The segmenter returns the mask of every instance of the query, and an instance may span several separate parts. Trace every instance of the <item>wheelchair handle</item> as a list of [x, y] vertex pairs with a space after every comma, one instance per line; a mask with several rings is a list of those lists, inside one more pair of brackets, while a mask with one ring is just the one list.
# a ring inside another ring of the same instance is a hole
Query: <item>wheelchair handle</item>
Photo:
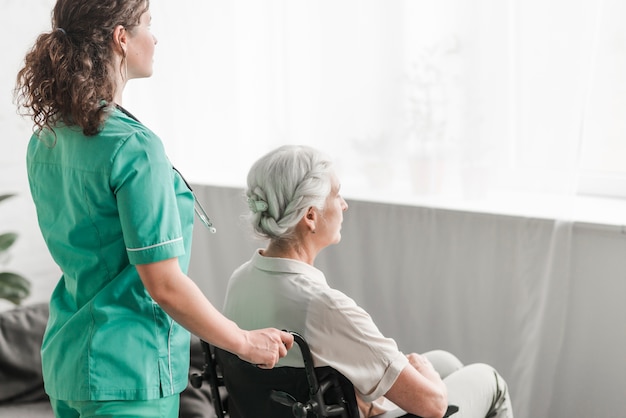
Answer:
[[304, 365], [305, 371], [309, 385], [310, 389], [310, 395], [316, 395], [319, 391], [319, 384], [314, 369], [314, 365], [306, 360], [312, 358], [311, 352], [308, 344], [300, 334], [294, 331], [290, 331], [284, 330], [285, 332], [289, 332], [294, 338], [294, 340], [297, 344], [302, 354]]

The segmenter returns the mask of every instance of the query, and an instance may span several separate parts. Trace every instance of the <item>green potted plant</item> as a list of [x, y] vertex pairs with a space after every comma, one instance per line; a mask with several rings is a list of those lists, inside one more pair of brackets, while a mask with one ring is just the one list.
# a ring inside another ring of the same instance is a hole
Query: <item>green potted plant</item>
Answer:
[[[19, 305], [30, 293], [30, 282], [25, 278], [19, 274], [8, 271], [0, 271], [0, 299], [5, 299], [17, 305]], [[0, 234], [0, 263], [4, 264], [8, 258], [7, 254], [10, 248], [18, 238], [18, 234], [13, 232], [8, 232]], [[14, 196], [13, 194], [0, 195], [0, 202], [5, 200]]]

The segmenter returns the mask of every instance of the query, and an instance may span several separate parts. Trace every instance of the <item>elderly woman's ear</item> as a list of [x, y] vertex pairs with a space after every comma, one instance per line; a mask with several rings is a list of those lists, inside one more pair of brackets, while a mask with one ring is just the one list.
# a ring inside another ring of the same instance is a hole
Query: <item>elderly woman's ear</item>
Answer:
[[318, 217], [318, 214], [314, 207], [309, 207], [306, 214], [303, 219], [308, 228], [311, 232], [311, 233], [315, 233], [316, 226], [316, 222]]

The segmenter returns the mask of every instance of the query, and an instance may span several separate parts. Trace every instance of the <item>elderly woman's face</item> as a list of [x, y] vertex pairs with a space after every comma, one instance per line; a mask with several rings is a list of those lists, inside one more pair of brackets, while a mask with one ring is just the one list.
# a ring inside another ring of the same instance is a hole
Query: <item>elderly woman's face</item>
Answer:
[[341, 239], [341, 227], [343, 219], [343, 212], [348, 209], [348, 205], [340, 193], [340, 184], [338, 178], [333, 173], [331, 183], [331, 191], [326, 200], [325, 207], [318, 225], [316, 231], [317, 238], [324, 241], [324, 246], [338, 243]]

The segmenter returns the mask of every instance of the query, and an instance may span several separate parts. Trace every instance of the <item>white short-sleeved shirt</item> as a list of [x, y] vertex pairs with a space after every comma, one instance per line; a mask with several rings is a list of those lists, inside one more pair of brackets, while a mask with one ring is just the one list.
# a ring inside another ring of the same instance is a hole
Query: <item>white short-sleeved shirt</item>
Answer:
[[[386, 394], [409, 361], [399, 350], [394, 340], [383, 336], [368, 313], [357, 305], [353, 300], [343, 293], [330, 287], [321, 271], [306, 263], [290, 259], [263, 257], [257, 250], [252, 258], [234, 272], [229, 282], [225, 301], [224, 314], [245, 329], [274, 327], [298, 332], [306, 339], [310, 347], [316, 367], [331, 366], [351, 381], [360, 397], [367, 402], [371, 402]], [[293, 348], [284, 359], [280, 359], [279, 366], [303, 367], [299, 350]]]

